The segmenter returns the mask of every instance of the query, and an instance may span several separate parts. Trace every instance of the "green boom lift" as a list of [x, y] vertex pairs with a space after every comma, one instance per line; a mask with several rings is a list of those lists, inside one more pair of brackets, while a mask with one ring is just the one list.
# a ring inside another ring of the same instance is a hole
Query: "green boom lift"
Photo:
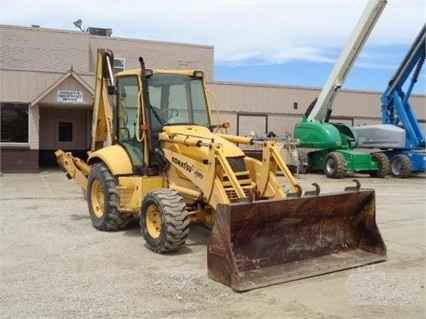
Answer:
[[308, 108], [301, 122], [297, 123], [294, 130], [294, 137], [300, 140], [299, 148], [314, 149], [308, 152], [308, 170], [323, 170], [329, 178], [344, 178], [346, 171], [352, 171], [369, 174], [374, 177], [384, 177], [390, 173], [390, 164], [388, 159], [383, 153], [370, 153], [353, 150], [358, 146], [358, 135], [353, 127], [340, 123], [329, 123], [334, 98], [341, 87], [363, 46], [367, 40], [378, 19], [387, 3], [385, 0], [370, 0], [367, 4], [363, 13], [320, 94], [318, 98], [314, 100]]

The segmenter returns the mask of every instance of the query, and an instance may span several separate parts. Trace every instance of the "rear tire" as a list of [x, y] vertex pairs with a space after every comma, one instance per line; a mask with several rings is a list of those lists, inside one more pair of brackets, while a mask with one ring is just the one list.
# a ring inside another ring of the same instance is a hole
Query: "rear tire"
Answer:
[[343, 155], [337, 152], [330, 152], [326, 157], [324, 164], [324, 172], [328, 178], [340, 179], [344, 177], [345, 176], [346, 168], [346, 162]]
[[151, 250], [158, 253], [162, 253], [175, 251], [184, 246], [189, 230], [189, 222], [187, 217], [188, 213], [182, 197], [175, 191], [171, 189], [161, 189], [148, 192], [142, 203], [140, 214], [140, 220], [141, 230], [148, 246]]
[[102, 163], [97, 163], [92, 166], [88, 179], [87, 193], [87, 199], [89, 211], [93, 226], [97, 229], [103, 231], [116, 231], [125, 228], [134, 216], [130, 214], [121, 214], [118, 209], [119, 203], [120, 202], [119, 193], [116, 187], [117, 183], [107, 167]]
[[411, 174], [411, 161], [409, 157], [405, 155], [401, 154], [398, 154], [393, 157], [390, 164], [390, 169], [393, 176], [399, 178], [406, 178], [410, 176]]
[[369, 171], [370, 177], [383, 178], [390, 174], [390, 162], [386, 154], [382, 153], [372, 153], [371, 155], [374, 161], [377, 161], [378, 165], [378, 170], [374, 171]]

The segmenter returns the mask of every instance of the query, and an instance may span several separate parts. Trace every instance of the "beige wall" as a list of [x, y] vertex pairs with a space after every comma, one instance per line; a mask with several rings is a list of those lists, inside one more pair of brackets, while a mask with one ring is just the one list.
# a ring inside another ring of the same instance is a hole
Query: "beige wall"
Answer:
[[2, 59], [2, 68], [17, 70], [23, 70], [63, 72], [68, 71], [71, 66], [78, 72], [88, 72], [89, 58], [88, 51], [89, 37], [84, 33], [38, 28], [7, 26], [0, 26], [0, 37], [1, 41], [0, 52]]
[[148, 68], [198, 69], [204, 71], [208, 80], [213, 80], [213, 66], [214, 46], [128, 39], [102, 36], [94, 36], [84, 32], [0, 25], [0, 43], [1, 69], [6, 70], [36, 71], [65, 73], [72, 67], [74, 71], [80, 74], [94, 73], [97, 48], [104, 48], [111, 49], [117, 58], [125, 58], [126, 68], [135, 68], [139, 67], [138, 57], [143, 56]]
[[[224, 82], [208, 83], [209, 89], [215, 94], [218, 106], [222, 113], [223, 120], [231, 122], [231, 129], [228, 131], [233, 134], [237, 134], [237, 113], [242, 113], [246, 112], [253, 113], [268, 114], [268, 130], [280, 135], [293, 131], [293, 126], [299, 121], [306, 108], [317, 95], [320, 90], [312, 89], [306, 89], [294, 87], [278, 86], [269, 86], [246, 84], [240, 84]], [[254, 130], [256, 134], [266, 133], [256, 130], [262, 128], [258, 125], [258, 121], [255, 117], [250, 121], [244, 116], [244, 122], [239, 125], [239, 133], [245, 135], [245, 133]], [[297, 103], [298, 108], [294, 109], [294, 103]], [[263, 122], [263, 118], [258, 120]]]
[[[39, 147], [40, 150], [49, 150], [62, 149], [66, 150], [85, 149], [91, 148], [88, 141], [90, 124], [88, 127], [89, 119], [89, 110], [81, 109], [64, 109], [49, 107], [40, 107], [40, 136], [42, 136]], [[69, 122], [73, 124], [73, 142], [58, 142], [58, 122]]]
[[[299, 121], [312, 101], [319, 95], [321, 89], [284, 86], [276, 86], [221, 82], [207, 83], [209, 89], [215, 94], [218, 106], [223, 113], [222, 119], [231, 123], [231, 132], [236, 134], [237, 113], [245, 112], [269, 114], [269, 121], [268, 130], [283, 136], [286, 132], [292, 132], [295, 124]], [[350, 91], [342, 90], [337, 94], [333, 104], [332, 120], [354, 125], [375, 124], [381, 123], [381, 92]], [[424, 129], [426, 118], [426, 95], [411, 95], [410, 102]], [[255, 121], [250, 125], [256, 128]], [[297, 102], [297, 109], [293, 108]]]
[[[107, 48], [113, 51], [115, 58], [125, 58], [125, 65], [126, 69], [140, 68], [139, 57], [143, 57], [146, 68], [173, 69], [195, 69], [204, 71], [207, 80], [213, 80], [214, 50], [212, 46], [160, 42], [152, 41], [136, 40], [95, 36], [90, 36], [90, 61], [96, 61], [96, 54], [97, 48]], [[95, 73], [95, 66], [93, 63], [88, 71]]]
[[[50, 105], [68, 107], [72, 109], [76, 106], [79, 108], [91, 108], [93, 103], [93, 93], [90, 91], [80, 83], [73, 76], [69, 76], [60, 83], [54, 87], [49, 88], [52, 89], [47, 92], [43, 97], [38, 103], [42, 105]], [[76, 103], [58, 102], [58, 90], [77, 91], [81, 92], [82, 96], [82, 102]]]
[[0, 70], [1, 91], [1, 98], [2, 102], [30, 102], [37, 98], [41, 94], [51, 85], [64, 75], [63, 73], [53, 72], [40, 72], [30, 71], [8, 70]]
[[[2, 62], [0, 66], [1, 100], [5, 102], [31, 102], [35, 99], [72, 68], [92, 89], [94, 82], [93, 78], [96, 48], [109, 48], [114, 51], [115, 56], [126, 60], [126, 68], [139, 68], [138, 57], [142, 55], [148, 68], [194, 68], [204, 70], [210, 89], [215, 93], [222, 110], [226, 112], [264, 112], [288, 117], [299, 116], [304, 113], [311, 101], [319, 95], [320, 89], [310, 88], [222, 82], [213, 82], [214, 48], [210, 46], [94, 36], [84, 32], [0, 25], [0, 36], [1, 40], [0, 51]], [[333, 117], [354, 117], [354, 123], [358, 124], [377, 122], [380, 117], [380, 92], [345, 91], [341, 90], [334, 101]], [[412, 95], [411, 102], [419, 119], [425, 121], [426, 96]], [[294, 102], [299, 106], [296, 110], [293, 106]]]
[[203, 70], [207, 80], [213, 80], [214, 50], [213, 46], [127, 39], [89, 35], [87, 32], [56, 30], [39, 28], [0, 25], [0, 85], [1, 101], [6, 102], [31, 102], [35, 99], [71, 69], [79, 75], [87, 84], [93, 88], [96, 56], [97, 48], [107, 48], [112, 50], [117, 58], [125, 58], [126, 69], [139, 67], [139, 56], [143, 57], [147, 68], [183, 69], [187, 68]]

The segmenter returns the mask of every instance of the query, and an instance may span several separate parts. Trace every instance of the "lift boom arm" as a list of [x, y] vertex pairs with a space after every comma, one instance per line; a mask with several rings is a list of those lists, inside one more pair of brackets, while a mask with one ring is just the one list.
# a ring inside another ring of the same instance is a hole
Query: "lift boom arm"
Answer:
[[315, 104], [308, 114], [306, 114], [308, 121], [326, 121], [328, 114], [337, 91], [341, 88], [359, 53], [362, 49], [381, 14], [387, 2], [386, 0], [375, 0], [373, 1], [369, 1], [351, 36], [348, 41], [327, 81], [320, 94]]
[[[413, 147], [425, 147], [425, 136], [412, 108], [409, 102], [409, 98], [412, 90], [417, 80], [425, 59], [426, 41], [426, 23], [422, 28], [412, 45], [410, 49], [397, 70], [390, 80], [388, 87], [384, 92], [381, 99], [382, 103], [382, 124], [391, 124], [397, 126], [401, 126], [406, 130], [407, 136], [407, 145]], [[414, 73], [406, 91], [403, 90], [403, 86], [412, 72]]]

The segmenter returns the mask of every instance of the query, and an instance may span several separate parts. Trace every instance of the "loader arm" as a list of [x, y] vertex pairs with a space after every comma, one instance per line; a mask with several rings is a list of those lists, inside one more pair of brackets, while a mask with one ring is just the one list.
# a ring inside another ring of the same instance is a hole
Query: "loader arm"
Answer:
[[222, 146], [218, 143], [211, 141], [204, 141], [200, 138], [175, 134], [176, 135], [168, 135], [162, 132], [158, 138], [164, 142], [184, 145], [189, 147], [202, 148], [208, 148], [208, 157], [202, 162], [195, 160], [176, 151], [172, 151], [173, 147], [165, 145], [163, 150], [165, 158], [200, 189], [202, 195], [205, 201], [209, 203], [212, 207], [216, 207], [220, 203], [229, 204], [230, 201], [217, 174], [216, 162], [220, 165], [224, 174], [228, 177], [234, 191], [240, 201], [248, 201], [248, 197], [236, 177], [233, 171], [223, 153]]
[[289, 186], [293, 192], [298, 192], [297, 183], [278, 151], [276, 143], [272, 141], [264, 141], [263, 144], [262, 161], [263, 163], [259, 178], [257, 179], [258, 189], [260, 196], [263, 197], [268, 183], [271, 179], [271, 177], [276, 175], [277, 170], [277, 166], [282, 172]]
[[268, 184], [276, 173], [278, 167], [284, 175], [288, 185], [293, 192], [298, 192], [298, 186], [296, 181], [279, 153], [276, 142], [274, 141], [257, 141], [252, 138], [235, 136], [231, 135], [223, 134], [217, 134], [220, 136], [231, 142], [241, 144], [253, 145], [254, 144], [262, 144], [262, 164], [263, 164], [258, 172], [257, 185], [258, 191], [261, 198], [264, 195]]
[[[166, 144], [163, 150], [165, 158], [183, 174], [196, 185], [207, 203], [215, 208], [219, 203], [228, 205], [231, 201], [223, 188], [232, 189], [233, 198], [231, 202], [250, 202], [256, 199], [268, 198], [281, 199], [286, 198], [286, 193], [276, 177], [277, 167], [282, 171], [292, 192], [298, 193], [299, 188], [294, 178], [279, 154], [276, 143], [272, 141], [253, 141], [252, 139], [230, 135], [216, 134], [232, 143], [244, 143], [249, 144], [258, 142], [263, 144], [263, 159], [262, 163], [246, 157], [245, 162], [248, 167], [246, 171], [238, 172], [234, 171], [225, 155], [224, 147], [219, 139], [214, 140], [192, 136], [162, 133], [159, 137], [161, 141], [172, 144]], [[171, 146], [176, 144], [199, 148], [206, 148], [208, 156], [202, 162], [179, 153], [178, 149]], [[226, 178], [226, 187], [217, 175], [218, 165]], [[249, 195], [250, 190], [257, 193], [254, 197]], [[179, 191], [183, 191], [180, 187]]]

